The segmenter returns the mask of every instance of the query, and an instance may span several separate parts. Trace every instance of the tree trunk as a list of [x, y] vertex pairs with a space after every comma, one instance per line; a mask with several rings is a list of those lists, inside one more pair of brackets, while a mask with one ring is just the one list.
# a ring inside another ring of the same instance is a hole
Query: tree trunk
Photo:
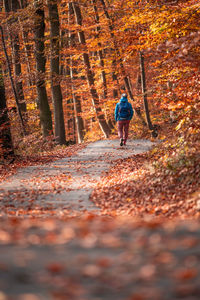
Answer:
[[[117, 45], [113, 31], [113, 27], [112, 23], [113, 23], [112, 19], [109, 14], [104, 0], [100, 0], [102, 4], [106, 18], [108, 19], [109, 24], [109, 28], [111, 39], [113, 40], [115, 52], [116, 52], [116, 56], [119, 58], [121, 73], [122, 71], [123, 80], [128, 94], [131, 100], [134, 101], [134, 99], [130, 84], [130, 79], [126, 74], [126, 72], [123, 64], [121, 59], [120, 52]], [[137, 115], [142, 122], [145, 127], [147, 125], [145, 121], [142, 116], [139, 108], [134, 108], [135, 111]], [[116, 73], [115, 76], [117, 76]]]
[[0, 66], [0, 149], [1, 147], [0, 151], [4, 152], [3, 153], [3, 156], [5, 159], [9, 157], [14, 155], [14, 153], [11, 135], [10, 128], [10, 123], [9, 119], [8, 114], [6, 103], [5, 91], [2, 73], [1, 64]]
[[[103, 85], [104, 99], [108, 98], [107, 97], [107, 83], [105, 69], [104, 61], [103, 52], [102, 50], [98, 50], [98, 55], [100, 63], [101, 69], [101, 74]], [[97, 34], [96, 35], [97, 39], [98, 38], [101, 30], [99, 23], [99, 18], [97, 5], [96, 4], [97, 0], [92, 0], [93, 7], [95, 15], [95, 20], [98, 25], [96, 29]], [[101, 48], [101, 44], [99, 41], [98, 44], [99, 48]]]
[[[61, 21], [60, 28], [61, 26], [60, 37], [60, 48], [62, 52], [60, 54], [60, 74], [63, 75], [67, 75], [63, 77], [65, 78], [69, 76], [70, 76], [70, 72], [69, 67], [70, 62], [69, 55], [66, 55], [66, 50], [67, 50], [69, 46], [69, 42], [68, 38], [69, 28], [66, 28], [66, 23], [67, 25], [66, 18], [66, 11], [62, 9], [62, 8], [67, 6], [67, 4], [63, 2], [61, 5], [61, 16], [60, 17]], [[68, 4], [69, 6], [70, 1]], [[68, 13], [69, 15], [69, 12]]]
[[[72, 86], [72, 92], [74, 108], [75, 115], [75, 119], [76, 127], [77, 131], [78, 143], [82, 143], [84, 138], [84, 123], [81, 115], [82, 111], [81, 104], [81, 99], [79, 95], [77, 95], [76, 90], [76, 83], [77, 79], [78, 79], [76, 75], [77, 73], [76, 66], [75, 62], [71, 56], [70, 58], [70, 74]], [[69, 3], [69, 13], [68, 24], [69, 26], [71, 22], [69, 21], [73, 19], [73, 12], [74, 14], [72, 3]], [[69, 45], [73, 47], [75, 44], [75, 34], [72, 34], [69, 30]]]
[[32, 78], [32, 74], [31, 76], [32, 70], [31, 71], [30, 53], [29, 55], [31, 48], [30, 44], [29, 46], [28, 43], [28, 35], [25, 31], [22, 24], [21, 23], [19, 19], [19, 24], [20, 22], [22, 36], [24, 49], [26, 62], [27, 71], [28, 75], [27, 80], [28, 78], [28, 84], [30, 87], [34, 85], [35, 83], [33, 79]]
[[72, 144], [76, 144], [76, 126], [74, 105], [72, 97], [73, 97], [71, 93], [68, 95], [67, 106], [67, 136], [69, 137], [68, 142]]
[[[31, 54], [33, 51], [33, 47], [29, 42], [29, 36], [30, 28], [27, 32], [23, 25], [23, 22], [21, 22], [20, 15], [18, 18], [21, 29], [22, 37], [24, 46], [24, 50], [25, 54], [26, 64], [28, 75], [28, 85], [31, 86], [35, 85], [35, 81], [32, 75], [32, 68], [33, 62], [31, 65]], [[27, 1], [25, 0], [19, 0], [20, 9], [26, 8], [28, 5]]]
[[[87, 52], [87, 50], [84, 32], [80, 29], [79, 29], [78, 33], [79, 41], [83, 46], [84, 50], [83, 55], [83, 59], [85, 66], [86, 70], [86, 74], [92, 98], [92, 101], [100, 127], [105, 137], [109, 137], [109, 135], [111, 132], [109, 127], [106, 121], [103, 113], [101, 109], [99, 101], [99, 97], [96, 89], [95, 86], [94, 76], [92, 71], [91, 68], [89, 56]], [[76, 19], [76, 21], [77, 25], [82, 26], [82, 17], [80, 8], [78, 4], [73, 2], [74, 3], [72, 3]]]
[[53, 102], [54, 110], [54, 128], [56, 141], [60, 144], [66, 144], [65, 129], [63, 109], [62, 98], [62, 94], [60, 84], [60, 76], [59, 67], [60, 62], [59, 58], [60, 38], [60, 33], [59, 26], [60, 28], [57, 1], [58, 0], [47, 0], [48, 6], [50, 25], [50, 33], [51, 55], [51, 86]]
[[[101, 68], [101, 76], [103, 84], [103, 98], [106, 99], [107, 99], [107, 89], [108, 91], [107, 84], [105, 68], [104, 59], [104, 55], [102, 50], [98, 50], [98, 56]], [[92, 2], [95, 15], [95, 20], [97, 25], [98, 25], [96, 29], [96, 38], [98, 39], [100, 35], [101, 29], [100, 24], [100, 20], [98, 12], [97, 4], [97, 0], [91, 0]], [[109, 115], [106, 115], [108, 121], [108, 125], [112, 131], [113, 128], [114, 129], [113, 123], [110, 116], [110, 113], [107, 114]], [[118, 95], [117, 89], [116, 91], [114, 88], [113, 92], [113, 96], [115, 99]], [[98, 43], [99, 48], [103, 47], [102, 46], [100, 42], [98, 42]], [[112, 114], [113, 116], [114, 118], [114, 114]], [[116, 77], [115, 80], [117, 79]]]
[[26, 132], [24, 122], [22, 115], [20, 106], [19, 101], [18, 95], [15, 87], [11, 72], [11, 69], [7, 52], [6, 48], [6, 44], [5, 43], [3, 29], [1, 25], [0, 28], [1, 36], [3, 47], [4, 52], [7, 64], [7, 66], [9, 74], [10, 81], [16, 103], [17, 109], [18, 114], [20, 123], [22, 128], [23, 135], [26, 135]]
[[[115, 86], [113, 90], [113, 97], [114, 99], [119, 97], [119, 84], [117, 72], [116, 67], [116, 52], [114, 39], [113, 26], [111, 23], [111, 19], [107, 10], [106, 5], [104, 1], [104, 0], [101, 1], [103, 7], [104, 13], [109, 22], [109, 27], [111, 38], [112, 39], [114, 43], [114, 47], [111, 48], [112, 53], [114, 58], [113, 57], [112, 64], [112, 76], [113, 82]], [[118, 88], [115, 87], [117, 86]]]
[[[117, 45], [113, 31], [113, 23], [112, 19], [109, 14], [104, 0], [100, 0], [102, 4], [104, 12], [105, 15], [108, 21], [110, 34], [112, 40], [114, 45], [114, 48], [116, 55], [120, 60], [120, 66], [123, 77], [124, 83], [130, 98], [134, 101], [134, 99], [129, 83], [128, 76], [126, 76], [126, 73], [122, 62], [121, 61], [120, 57], [120, 53]], [[117, 76], [115, 73], [115, 75], [117, 81]], [[116, 62], [115, 63], [116, 65]]]
[[142, 52], [140, 50], [139, 52], [140, 62], [141, 78], [141, 83], [143, 98], [144, 105], [145, 111], [146, 119], [148, 126], [149, 129], [152, 130], [154, 129], [152, 124], [151, 122], [149, 110], [147, 96], [146, 85], [146, 81], [144, 65], [144, 57]]
[[[26, 112], [26, 105], [24, 97], [22, 82], [22, 79], [20, 78], [22, 74], [21, 68], [20, 57], [20, 56], [19, 35], [15, 33], [13, 37], [13, 49], [14, 67], [16, 79], [16, 87], [19, 98], [19, 101], [22, 112]], [[19, 7], [18, 1], [16, 0], [12, 0], [11, 4], [12, 6], [12, 11], [16, 12]], [[16, 20], [17, 22], [17, 19]]]
[[[17, 18], [11, 18], [10, 17], [8, 23], [7, 21], [8, 27], [8, 29], [12, 47], [12, 54], [14, 70], [15, 80], [15, 87], [17, 92], [19, 103], [20, 108], [22, 112], [26, 112], [26, 105], [24, 97], [22, 82], [21, 75], [22, 75], [21, 68], [20, 57], [19, 36], [17, 32], [11, 28], [9, 27], [12, 26], [13, 28], [13, 24], [17, 22]], [[16, 12], [19, 7], [18, 1], [14, 0], [10, 0], [10, 3], [6, 0], [4, 0], [4, 8], [6, 13], [12, 12], [10, 11]]]
[[[78, 143], [82, 143], [84, 139], [84, 125], [83, 120], [81, 116], [81, 112], [82, 112], [80, 96], [76, 95], [75, 91], [74, 93], [73, 91], [73, 99], [75, 115], [75, 121], [77, 132]], [[73, 76], [72, 79], [73, 81]]]
[[[24, 51], [25, 57], [28, 76], [27, 77], [29, 86], [33, 86], [35, 83], [31, 75], [32, 68], [31, 67], [31, 60], [30, 53], [32, 49], [32, 47], [28, 42], [28, 33], [25, 29], [23, 25], [23, 21], [21, 19], [19, 15], [18, 17], [18, 21], [19, 23], [22, 36]], [[20, 9], [22, 9], [26, 8], [27, 4], [26, 1], [20, 0], [19, 5], [20, 5]]]
[[43, 8], [38, 6], [38, 2], [39, 1], [35, 0], [34, 4], [36, 9], [35, 14], [35, 18], [34, 23], [35, 21], [34, 31], [35, 47], [36, 69], [37, 73], [36, 84], [38, 99], [40, 114], [40, 122], [43, 135], [45, 137], [51, 134], [52, 132], [52, 122], [51, 113], [48, 101], [46, 89], [45, 84], [45, 68], [46, 62], [44, 50], [44, 32], [45, 28], [44, 17], [44, 12]]
[[[113, 90], [113, 97], [114, 99], [119, 97], [119, 88], [116, 88], [117, 85], [119, 87], [118, 77], [116, 71], [116, 65], [115, 50], [113, 46], [111, 49], [111, 50], [113, 54], [114, 58], [112, 61], [112, 77], [114, 85], [115, 86]], [[112, 40], [114, 40], [113, 26], [112, 25], [110, 21], [111, 21], [111, 19], [108, 13], [104, 0], [102, 1], [101, 2], [103, 7], [104, 13], [109, 22], [109, 28]]]

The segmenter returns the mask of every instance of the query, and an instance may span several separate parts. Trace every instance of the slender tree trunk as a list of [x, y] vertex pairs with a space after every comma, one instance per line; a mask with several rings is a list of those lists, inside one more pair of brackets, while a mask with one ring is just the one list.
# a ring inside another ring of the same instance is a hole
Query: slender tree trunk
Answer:
[[[118, 77], [116, 71], [116, 65], [115, 50], [113, 46], [111, 49], [114, 59], [113, 57], [112, 64], [112, 76], [113, 82], [115, 86], [113, 90], [113, 98], [115, 99], [119, 97], [119, 86]], [[104, 1], [101, 1], [103, 7], [104, 13], [109, 22], [109, 28], [112, 40], [114, 41], [114, 38], [113, 27], [111, 23], [111, 19], [107, 10], [107, 9], [106, 5]], [[117, 86], [118, 88], [115, 87]]]
[[2, 73], [1, 64], [0, 66], [0, 146], [1, 150], [3, 153], [3, 157], [6, 158], [7, 158], [14, 155], [14, 153], [11, 135], [10, 128], [10, 123], [9, 119], [8, 114], [6, 103], [5, 91]]
[[[86, 74], [89, 86], [93, 104], [100, 127], [105, 137], [108, 137], [111, 131], [106, 121], [103, 113], [100, 106], [99, 97], [96, 89], [95, 86], [94, 76], [91, 68], [89, 56], [87, 52], [87, 50], [84, 32], [80, 29], [79, 28], [78, 35], [80, 43], [83, 45], [84, 50], [83, 55], [83, 59], [85, 66], [86, 70]], [[74, 3], [72, 3], [76, 19], [76, 21], [77, 25], [82, 26], [82, 17], [80, 8], [78, 4], [73, 2]]]
[[141, 88], [141, 72], [139, 71], [137, 75], [136, 83], [136, 87], [138, 91], [138, 94]]
[[16, 84], [16, 89], [19, 97], [19, 101], [20, 107], [22, 112], [26, 112], [26, 102], [25, 104], [23, 89], [22, 82], [21, 78], [20, 78], [22, 74], [21, 71], [21, 66], [19, 52], [19, 37], [20, 36], [16, 35], [13, 40], [13, 53], [14, 65], [14, 69], [16, 80], [15, 78]]
[[70, 93], [69, 97], [68, 95], [67, 106], [68, 110], [67, 111], [67, 135], [69, 138], [69, 143], [76, 144], [77, 141], [76, 136], [76, 130], [75, 113], [73, 99], [72, 100], [73, 95]]
[[19, 1], [21, 8], [28, 6], [27, 5], [27, 0], [19, 0]]
[[147, 97], [146, 84], [146, 79], [144, 65], [144, 57], [142, 52], [140, 50], [139, 54], [140, 60], [141, 79], [141, 84], [143, 96], [143, 100], [144, 104], [146, 118], [148, 126], [149, 129], [152, 130], [154, 129], [152, 124], [151, 121], [149, 110]]
[[[77, 131], [78, 143], [82, 143], [84, 138], [84, 123], [81, 115], [82, 111], [81, 103], [81, 99], [79, 95], [77, 95], [76, 90], [76, 83], [77, 79], [78, 79], [76, 75], [77, 73], [76, 67], [77, 67], [75, 62], [71, 56], [70, 59], [70, 74], [72, 86], [72, 92], [74, 108], [75, 115], [75, 119], [76, 127]], [[72, 34], [69, 30], [69, 45], [73, 47], [75, 44], [75, 34]], [[69, 3], [69, 25], [71, 24], [70, 20], [73, 20], [73, 16], [74, 12], [73, 10], [72, 3]]]
[[[22, 39], [24, 51], [26, 64], [27, 72], [27, 80], [28, 84], [30, 87], [34, 85], [34, 82], [31, 76], [31, 59], [30, 55], [31, 49], [32, 48], [30, 44], [29, 46], [28, 39], [28, 33], [25, 29], [23, 25], [23, 20], [22, 22], [20, 16], [18, 16], [18, 21], [20, 26], [20, 30], [22, 35]], [[21, 2], [20, 7], [22, 10], [24, 7]]]
[[[102, 50], [98, 50], [98, 55], [101, 68], [101, 76], [103, 84], [103, 98], [106, 99], [107, 99], [107, 89], [108, 91], [107, 84], [105, 68], [104, 59], [104, 55]], [[100, 24], [100, 20], [98, 12], [97, 4], [97, 0], [91, 0], [92, 2], [95, 15], [95, 20], [97, 25], [98, 25], [96, 29], [96, 38], [98, 39], [100, 35], [101, 29]], [[110, 117], [110, 115], [108, 115], [107, 118], [108, 122], [108, 126], [112, 129], [114, 128], [112, 121]], [[117, 91], [115, 94], [114, 89], [113, 93], [114, 97], [117, 97], [118, 93]], [[98, 42], [99, 49], [102, 46], [100, 42]]]
[[[17, 33], [15, 33], [13, 39], [13, 45], [14, 63], [15, 75], [17, 80], [16, 81], [16, 86], [17, 92], [19, 96], [19, 100], [22, 112], [26, 112], [26, 105], [24, 97], [22, 82], [22, 79], [20, 78], [22, 74], [21, 68], [20, 55], [19, 36]], [[15, 12], [20, 8], [17, 0], [11, 0], [11, 4], [12, 6], [11, 8], [13, 12]], [[16, 17], [15, 22], [17, 22], [17, 18]]]
[[62, 94], [60, 84], [60, 73], [59, 69], [60, 65], [59, 54], [60, 42], [59, 37], [60, 39], [60, 28], [58, 10], [57, 4], [57, 0], [47, 0], [48, 5], [50, 25], [50, 33], [51, 55], [51, 86], [53, 102], [54, 110], [54, 119], [55, 135], [56, 141], [60, 144], [66, 144], [65, 129], [63, 109], [62, 98]]
[[[98, 50], [98, 55], [100, 63], [101, 69], [101, 75], [103, 84], [104, 98], [105, 100], [107, 97], [107, 86], [106, 73], [104, 67], [105, 69], [104, 61], [103, 52], [102, 50]], [[96, 36], [98, 39], [101, 31], [101, 29], [99, 23], [99, 18], [97, 4], [97, 0], [92, 0], [93, 7], [95, 15], [95, 20], [97, 25], [96, 32], [97, 32]], [[99, 48], [101, 48], [101, 44], [99, 41], [98, 44]]]
[[35, 24], [34, 29], [35, 47], [36, 69], [37, 73], [36, 84], [38, 99], [40, 114], [40, 122], [43, 135], [45, 137], [51, 134], [52, 132], [52, 122], [51, 113], [48, 101], [46, 89], [45, 84], [45, 70], [46, 60], [44, 50], [44, 32], [45, 28], [44, 17], [44, 12], [43, 8], [38, 6], [38, 4], [37, 0], [35, 0], [35, 9], [36, 7], [35, 16]]
[[[26, 112], [26, 105], [24, 97], [22, 81], [21, 77], [22, 73], [21, 71], [20, 54], [19, 37], [18, 33], [14, 30], [9, 27], [12, 26], [12, 28], [14, 23], [17, 23], [17, 18], [13, 17], [8, 19], [10, 20], [7, 22], [8, 26], [8, 29], [10, 37], [12, 48], [12, 54], [14, 70], [15, 80], [15, 85], [18, 96], [19, 104], [20, 108], [22, 112]], [[7, 14], [12, 11], [12, 12], [16, 12], [19, 8], [19, 4], [18, 1], [14, 0], [4, 0], [4, 5], [5, 11]]]
[[[18, 20], [21, 28], [21, 32], [23, 41], [25, 55], [27, 71], [28, 73], [28, 85], [31, 86], [35, 85], [35, 81], [32, 77], [31, 72], [32, 74], [31, 59], [31, 52], [33, 52], [32, 45], [30, 45], [29, 40], [29, 34], [27, 34], [31, 31], [26, 31], [24, 26], [23, 25], [23, 20], [22, 22], [20, 16], [18, 16]], [[28, 5], [26, 0], [21, 0], [19, 1], [20, 5], [20, 9], [23, 9], [27, 7], [27, 5]]]
[[[104, 0], [100, 0], [104, 10], [104, 13], [109, 23], [109, 28], [111, 39], [113, 40], [115, 52], [116, 52], [116, 56], [119, 57], [121, 73], [122, 73], [124, 83], [129, 96], [132, 101], [134, 101], [134, 99], [130, 84], [130, 79], [126, 74], [126, 72], [124, 66], [120, 57], [121, 57], [120, 52], [117, 45], [113, 31], [113, 27], [112, 23], [113, 23], [112, 19], [109, 14]], [[145, 127], [147, 125], [145, 121], [142, 116], [139, 108], [134, 108], [135, 111], [138, 117], [139, 117]]]
[[34, 84], [34, 82], [31, 76], [32, 70], [31, 71], [31, 66], [29, 54], [31, 46], [28, 45], [28, 35], [24, 30], [23, 26], [20, 21], [19, 19], [20, 26], [21, 24], [21, 29], [23, 41], [25, 55], [27, 71], [28, 75], [28, 84], [29, 86], [33, 86]]
[[[65, 28], [67, 27], [65, 25], [67, 24], [66, 19], [66, 12], [67, 11], [63, 10], [60, 17], [61, 21], [60, 40], [60, 48], [62, 51], [60, 54], [60, 74], [63, 75], [67, 75], [67, 77], [70, 76], [70, 72], [69, 67], [70, 62], [69, 55], [66, 55], [66, 50], [67, 50], [69, 46], [69, 42], [68, 38], [69, 28]], [[61, 5], [61, 7], [65, 7], [67, 5], [64, 1]], [[70, 1], [68, 4], [69, 5]], [[69, 12], [68, 13], [69, 15]]]
[[[71, 92], [73, 93], [73, 99], [75, 115], [75, 121], [77, 132], [78, 143], [82, 143], [84, 139], [84, 125], [83, 120], [81, 116], [82, 109], [81, 106], [81, 101], [80, 96], [76, 95], [76, 93], [75, 92]], [[73, 89], [75, 88], [72, 85]], [[73, 76], [72, 79], [73, 81]]]
[[[116, 44], [115, 36], [113, 32], [113, 23], [112, 19], [109, 14], [104, 0], [100, 0], [103, 7], [104, 13], [108, 21], [109, 27], [109, 29], [110, 35], [114, 45], [114, 48], [116, 55], [120, 60], [120, 67], [123, 77], [124, 83], [130, 98], [134, 101], [134, 99], [129, 83], [128, 76], [127, 78], [126, 73], [122, 61], [121, 63], [120, 54], [117, 43]], [[116, 79], [117, 81], [117, 78]]]
[[7, 64], [7, 66], [9, 74], [10, 81], [16, 103], [17, 109], [18, 114], [20, 123], [22, 128], [23, 135], [26, 135], [26, 132], [24, 122], [21, 111], [21, 109], [18, 96], [14, 83], [12, 76], [11, 69], [7, 52], [5, 43], [3, 29], [1, 25], [0, 28], [1, 36], [3, 47], [4, 52]]
[[[65, 56], [62, 52], [60, 55], [60, 73], [61, 75], [65, 75], [67, 74], [66, 69]], [[67, 32], [69, 31], [65, 30], [61, 30], [60, 34], [61, 38], [60, 45], [60, 49], [64, 49], [66, 45], [67, 44], [65, 40], [67, 35]]]
[[[104, 0], [102, 0], [101, 3], [103, 7], [104, 13], [109, 22], [109, 27], [111, 38], [114, 44], [114, 47], [111, 48], [112, 52], [112, 53], [114, 57], [112, 61], [112, 69], [113, 69], [112, 73], [112, 77], [114, 85], [116, 85], [113, 90], [113, 98], [115, 99], [119, 97], [119, 83], [116, 68], [117, 70], [116, 61], [116, 55], [115, 42], [113, 30], [113, 26], [111, 22], [112, 21], [110, 17], [105, 3]], [[115, 87], [117, 86], [118, 88]]]
[[[67, 26], [65, 25], [69, 25], [66, 20], [66, 11], [63, 11], [61, 17], [61, 22], [63, 22], [60, 27], [62, 28], [60, 32], [60, 50], [62, 51], [60, 54], [60, 75], [64, 75], [62, 77], [65, 82], [65, 85], [69, 86], [70, 72], [70, 57], [68, 53], [66, 55], [66, 50], [68, 50], [69, 46], [69, 29], [65, 27]], [[67, 144], [73, 143], [74, 145], [76, 142], [76, 134], [75, 123], [73, 98], [71, 92], [71, 85], [70, 88], [64, 91], [66, 92], [65, 98], [67, 98], [65, 108], [66, 110], [64, 116], [65, 116], [66, 130], [66, 134]], [[63, 2], [61, 5], [66, 6], [66, 3]]]

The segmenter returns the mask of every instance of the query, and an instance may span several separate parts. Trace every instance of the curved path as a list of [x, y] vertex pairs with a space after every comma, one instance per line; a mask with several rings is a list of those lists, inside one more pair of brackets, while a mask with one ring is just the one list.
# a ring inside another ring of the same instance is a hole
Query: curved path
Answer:
[[47, 218], [0, 218], [0, 300], [7, 300], [151, 300], [200, 300], [200, 232], [199, 221], [179, 220], [175, 221], [152, 219], [135, 220], [126, 216], [114, 217], [97, 215], [89, 212], [82, 213], [77, 217], [66, 216], [59, 218], [60, 214], [63, 210], [87, 210], [96, 209], [89, 201], [89, 196], [96, 183], [100, 180], [103, 172], [109, 169], [111, 161], [147, 151], [153, 145], [147, 141], [137, 140], [130, 141], [128, 148], [120, 148], [117, 141], [106, 140], [93, 143], [73, 157], [61, 159], [49, 164], [20, 169], [18, 173], [0, 185], [1, 199], [0, 199], [2, 215], [11, 212], [20, 214], [20, 207], [29, 210], [30, 215], [43, 207], [49, 213], [55, 209], [55, 217]]
[[152, 142], [145, 140], [129, 140], [128, 145], [124, 147], [119, 147], [119, 140], [102, 140], [90, 144], [75, 156], [64, 158], [48, 164], [37, 166], [32, 166], [24, 168], [18, 170], [17, 174], [11, 177], [5, 182], [0, 183], [0, 202], [1, 214], [15, 214], [16, 211], [18, 215], [28, 212], [32, 215], [40, 213], [42, 208], [43, 214], [53, 211], [57, 213], [61, 213], [69, 211], [73, 211], [96, 210], [97, 208], [88, 200], [92, 190], [100, 179], [104, 171], [108, 171], [112, 161], [148, 151], [152, 145]]

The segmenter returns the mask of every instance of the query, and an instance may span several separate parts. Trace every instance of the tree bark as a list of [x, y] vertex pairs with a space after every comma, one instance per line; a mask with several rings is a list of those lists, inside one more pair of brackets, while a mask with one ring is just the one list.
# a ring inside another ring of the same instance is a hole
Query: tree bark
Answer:
[[45, 70], [46, 60], [44, 50], [44, 32], [45, 28], [44, 17], [44, 12], [43, 8], [38, 5], [38, 1], [36, 0], [34, 1], [36, 12], [35, 10], [34, 31], [35, 47], [36, 69], [37, 73], [36, 84], [38, 99], [40, 114], [40, 122], [43, 136], [45, 137], [51, 134], [52, 134], [52, 122], [51, 113], [48, 101], [46, 89], [45, 84]]
[[[101, 69], [101, 74], [103, 85], [104, 99], [108, 98], [107, 97], [107, 86], [106, 73], [104, 67], [105, 69], [104, 60], [103, 52], [102, 50], [98, 50], [98, 55], [100, 63]], [[92, 0], [93, 7], [95, 15], [95, 19], [96, 23], [98, 26], [96, 28], [96, 37], [98, 38], [101, 31], [101, 29], [99, 23], [99, 18], [97, 4], [96, 5], [97, 0]], [[99, 48], [101, 48], [101, 44], [99, 41], [98, 44]]]
[[[27, 32], [24, 26], [20, 16], [18, 16], [18, 21], [20, 26], [20, 30], [21, 30], [23, 44], [25, 57], [27, 70], [27, 76], [28, 84], [29, 86], [33, 86], [35, 83], [31, 75], [32, 71], [31, 64], [31, 59], [30, 55], [32, 48], [32, 47], [28, 42], [28, 30]], [[19, 1], [20, 9], [22, 9], [26, 8], [27, 4], [26, 1], [21, 0]]]
[[143, 98], [144, 105], [146, 118], [147, 123], [150, 130], [153, 130], [154, 128], [151, 121], [149, 109], [148, 104], [147, 96], [146, 83], [146, 79], [144, 65], [144, 57], [142, 52], [140, 50], [139, 52], [140, 62], [141, 78], [141, 83]]
[[[14, 26], [12, 25], [17, 22], [17, 18], [11, 18], [10, 17], [8, 23], [7, 21], [8, 27], [8, 29], [12, 47], [12, 54], [14, 70], [15, 80], [15, 87], [18, 95], [19, 105], [22, 112], [26, 112], [26, 105], [24, 97], [22, 81], [21, 77], [22, 73], [21, 70], [20, 55], [19, 36], [17, 32], [14, 31], [16, 30], [10, 29], [10, 26]], [[4, 0], [4, 4], [5, 12], [8, 13], [12, 11], [15, 12], [19, 9], [19, 5], [18, 1], [14, 0], [9, 0], [11, 1]]]
[[[126, 74], [126, 72], [123, 64], [121, 58], [120, 52], [117, 45], [113, 31], [113, 23], [112, 19], [109, 14], [104, 0], [100, 0], [102, 4], [104, 11], [104, 13], [109, 23], [109, 28], [111, 39], [113, 40], [115, 52], [116, 52], [116, 56], [119, 57], [120, 67], [124, 83], [128, 94], [131, 100], [134, 101], [134, 99], [130, 84], [130, 79]], [[134, 108], [135, 111], [137, 115], [142, 122], [145, 127], [147, 125], [145, 121], [142, 116], [139, 108]], [[116, 73], [115, 76], [117, 76]]]
[[32, 74], [30, 59], [31, 59], [29, 53], [31, 49], [31, 46], [28, 45], [28, 35], [25, 31], [22, 24], [21, 23], [19, 18], [19, 21], [21, 28], [23, 43], [25, 55], [27, 71], [28, 75], [27, 73], [28, 77], [27, 75], [28, 80], [28, 84], [29, 86], [33, 86], [35, 83], [31, 76], [31, 72]]
[[22, 116], [21, 109], [19, 101], [19, 99], [14, 83], [12, 76], [11, 69], [7, 52], [4, 38], [4, 34], [2, 26], [0, 26], [1, 37], [2, 41], [3, 47], [4, 52], [7, 64], [7, 66], [9, 74], [10, 81], [16, 103], [18, 115], [22, 130], [24, 136], [25, 134], [26, 136], [26, 131], [23, 118]]
[[50, 33], [51, 55], [51, 86], [53, 102], [54, 110], [54, 132], [56, 140], [59, 144], [66, 144], [65, 129], [64, 116], [63, 111], [62, 94], [60, 84], [60, 70], [59, 72], [60, 64], [59, 54], [60, 42], [60, 28], [58, 10], [57, 4], [57, 0], [47, 0], [48, 6], [50, 25]]
[[[77, 132], [78, 143], [82, 143], [84, 139], [84, 124], [83, 120], [81, 116], [82, 111], [81, 104], [80, 96], [77, 96], [75, 92], [73, 91], [73, 99], [75, 115], [75, 121]], [[74, 86], [72, 86], [73, 90], [74, 90]], [[73, 81], [73, 76], [72, 79]]]
[[[92, 101], [96, 114], [100, 127], [105, 137], [109, 137], [111, 131], [106, 121], [103, 113], [100, 106], [99, 97], [96, 89], [95, 86], [94, 76], [92, 71], [91, 68], [89, 56], [87, 52], [87, 50], [84, 32], [80, 28], [78, 32], [79, 41], [83, 46], [84, 50], [83, 55], [83, 59], [85, 66], [86, 70], [86, 74], [90, 90], [90, 93], [92, 97]], [[73, 2], [72, 3], [76, 19], [76, 22], [81, 28], [82, 24], [82, 17], [80, 8], [78, 4]]]
[[0, 146], [3, 156], [5, 159], [9, 157], [14, 155], [13, 145], [12, 141], [10, 128], [10, 124], [6, 102], [5, 91], [2, 73], [1, 64], [0, 66]]
[[[116, 85], [113, 90], [113, 98], [115, 99], [119, 97], [119, 90], [120, 89], [115, 87], [118, 86], [119, 88], [118, 76], [117, 77], [116, 65], [115, 50], [113, 46], [111, 49], [114, 59], [112, 61], [112, 77], [114, 85]], [[101, 1], [103, 7], [104, 13], [109, 22], [109, 28], [111, 37], [114, 42], [114, 40], [113, 25], [111, 23], [111, 19], [107, 10], [107, 9], [106, 5], [104, 1], [105, 0]]]
[[75, 116], [74, 105], [72, 97], [72, 93], [69, 93], [67, 103], [67, 131], [68, 143], [71, 144], [76, 144], [77, 140], [76, 135], [76, 125]]
[[[107, 94], [108, 92], [106, 75], [105, 68], [104, 59], [104, 55], [102, 50], [98, 50], [98, 56], [101, 68], [101, 75], [103, 86], [103, 98], [106, 99], [107, 99]], [[100, 24], [100, 20], [98, 12], [97, 4], [97, 0], [91, 0], [92, 2], [95, 15], [95, 21], [98, 26], [96, 28], [96, 38], [98, 39], [100, 35], [101, 29]], [[108, 113], [109, 114], [108, 116], [106, 115], [108, 122], [108, 126], [112, 129], [110, 130], [114, 129], [113, 123], [111, 119], [110, 114]], [[117, 89], [115, 94], [115, 88], [113, 91], [113, 95], [115, 99], [118, 95]], [[102, 46], [100, 42], [98, 42], [99, 49]], [[113, 116], [115, 115], [113, 114], [112, 114]]]
[[[76, 82], [78, 78], [76, 77], [77, 72], [76, 68], [77, 66], [71, 55], [70, 60], [70, 73], [72, 88], [72, 92], [74, 108], [75, 116], [75, 120], [77, 132], [78, 143], [82, 143], [84, 139], [84, 132], [85, 134], [84, 128], [84, 124], [83, 120], [81, 116], [82, 110], [81, 103], [81, 99], [79, 95], [77, 95], [76, 90]], [[69, 21], [73, 19], [73, 15], [74, 13], [72, 3], [69, 3], [68, 8], [69, 6], [69, 13], [68, 24], [69, 26], [71, 22]], [[69, 30], [69, 45], [73, 47], [75, 44], [75, 34], [72, 34]]]

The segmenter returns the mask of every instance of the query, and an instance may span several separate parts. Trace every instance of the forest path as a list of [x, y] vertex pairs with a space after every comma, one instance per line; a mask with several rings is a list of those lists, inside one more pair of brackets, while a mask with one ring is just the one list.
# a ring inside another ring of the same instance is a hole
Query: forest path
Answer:
[[[90, 192], [101, 179], [103, 172], [109, 169], [111, 163], [117, 159], [127, 157], [148, 151], [153, 143], [142, 140], [131, 140], [126, 148], [119, 148], [119, 141], [112, 141], [106, 140], [92, 143], [85, 148], [76, 155], [43, 165], [20, 169], [18, 173], [0, 185], [1, 197], [1, 210], [7, 216], [11, 212], [23, 216], [23, 206], [27, 215], [40, 217], [39, 218], [0, 217], [0, 299], [5, 300], [116, 300], [173, 300], [177, 299], [194, 300], [200, 300], [200, 232], [199, 221], [189, 220], [176, 220], [158, 219], [153, 216], [139, 220], [131, 216], [113, 216], [94, 214], [92, 209], [96, 209], [89, 201]], [[65, 209], [80, 210], [87, 210], [74, 218], [69, 214], [61, 215]], [[51, 217], [54, 208], [55, 212]]]
[[129, 157], [133, 155], [143, 153], [149, 150], [153, 143], [147, 140], [129, 140], [127, 146], [119, 147], [119, 140], [101, 140], [90, 144], [76, 155], [58, 160], [44, 165], [27, 167], [19, 169], [17, 173], [4, 182], [0, 183], [0, 206], [2, 214], [13, 214], [22, 215], [26, 214], [37, 215], [42, 213], [44, 215], [61, 213], [71, 211], [93, 211], [98, 209], [89, 199], [91, 193], [93, 189], [100, 180], [103, 172], [108, 171], [111, 163], [115, 160]]

